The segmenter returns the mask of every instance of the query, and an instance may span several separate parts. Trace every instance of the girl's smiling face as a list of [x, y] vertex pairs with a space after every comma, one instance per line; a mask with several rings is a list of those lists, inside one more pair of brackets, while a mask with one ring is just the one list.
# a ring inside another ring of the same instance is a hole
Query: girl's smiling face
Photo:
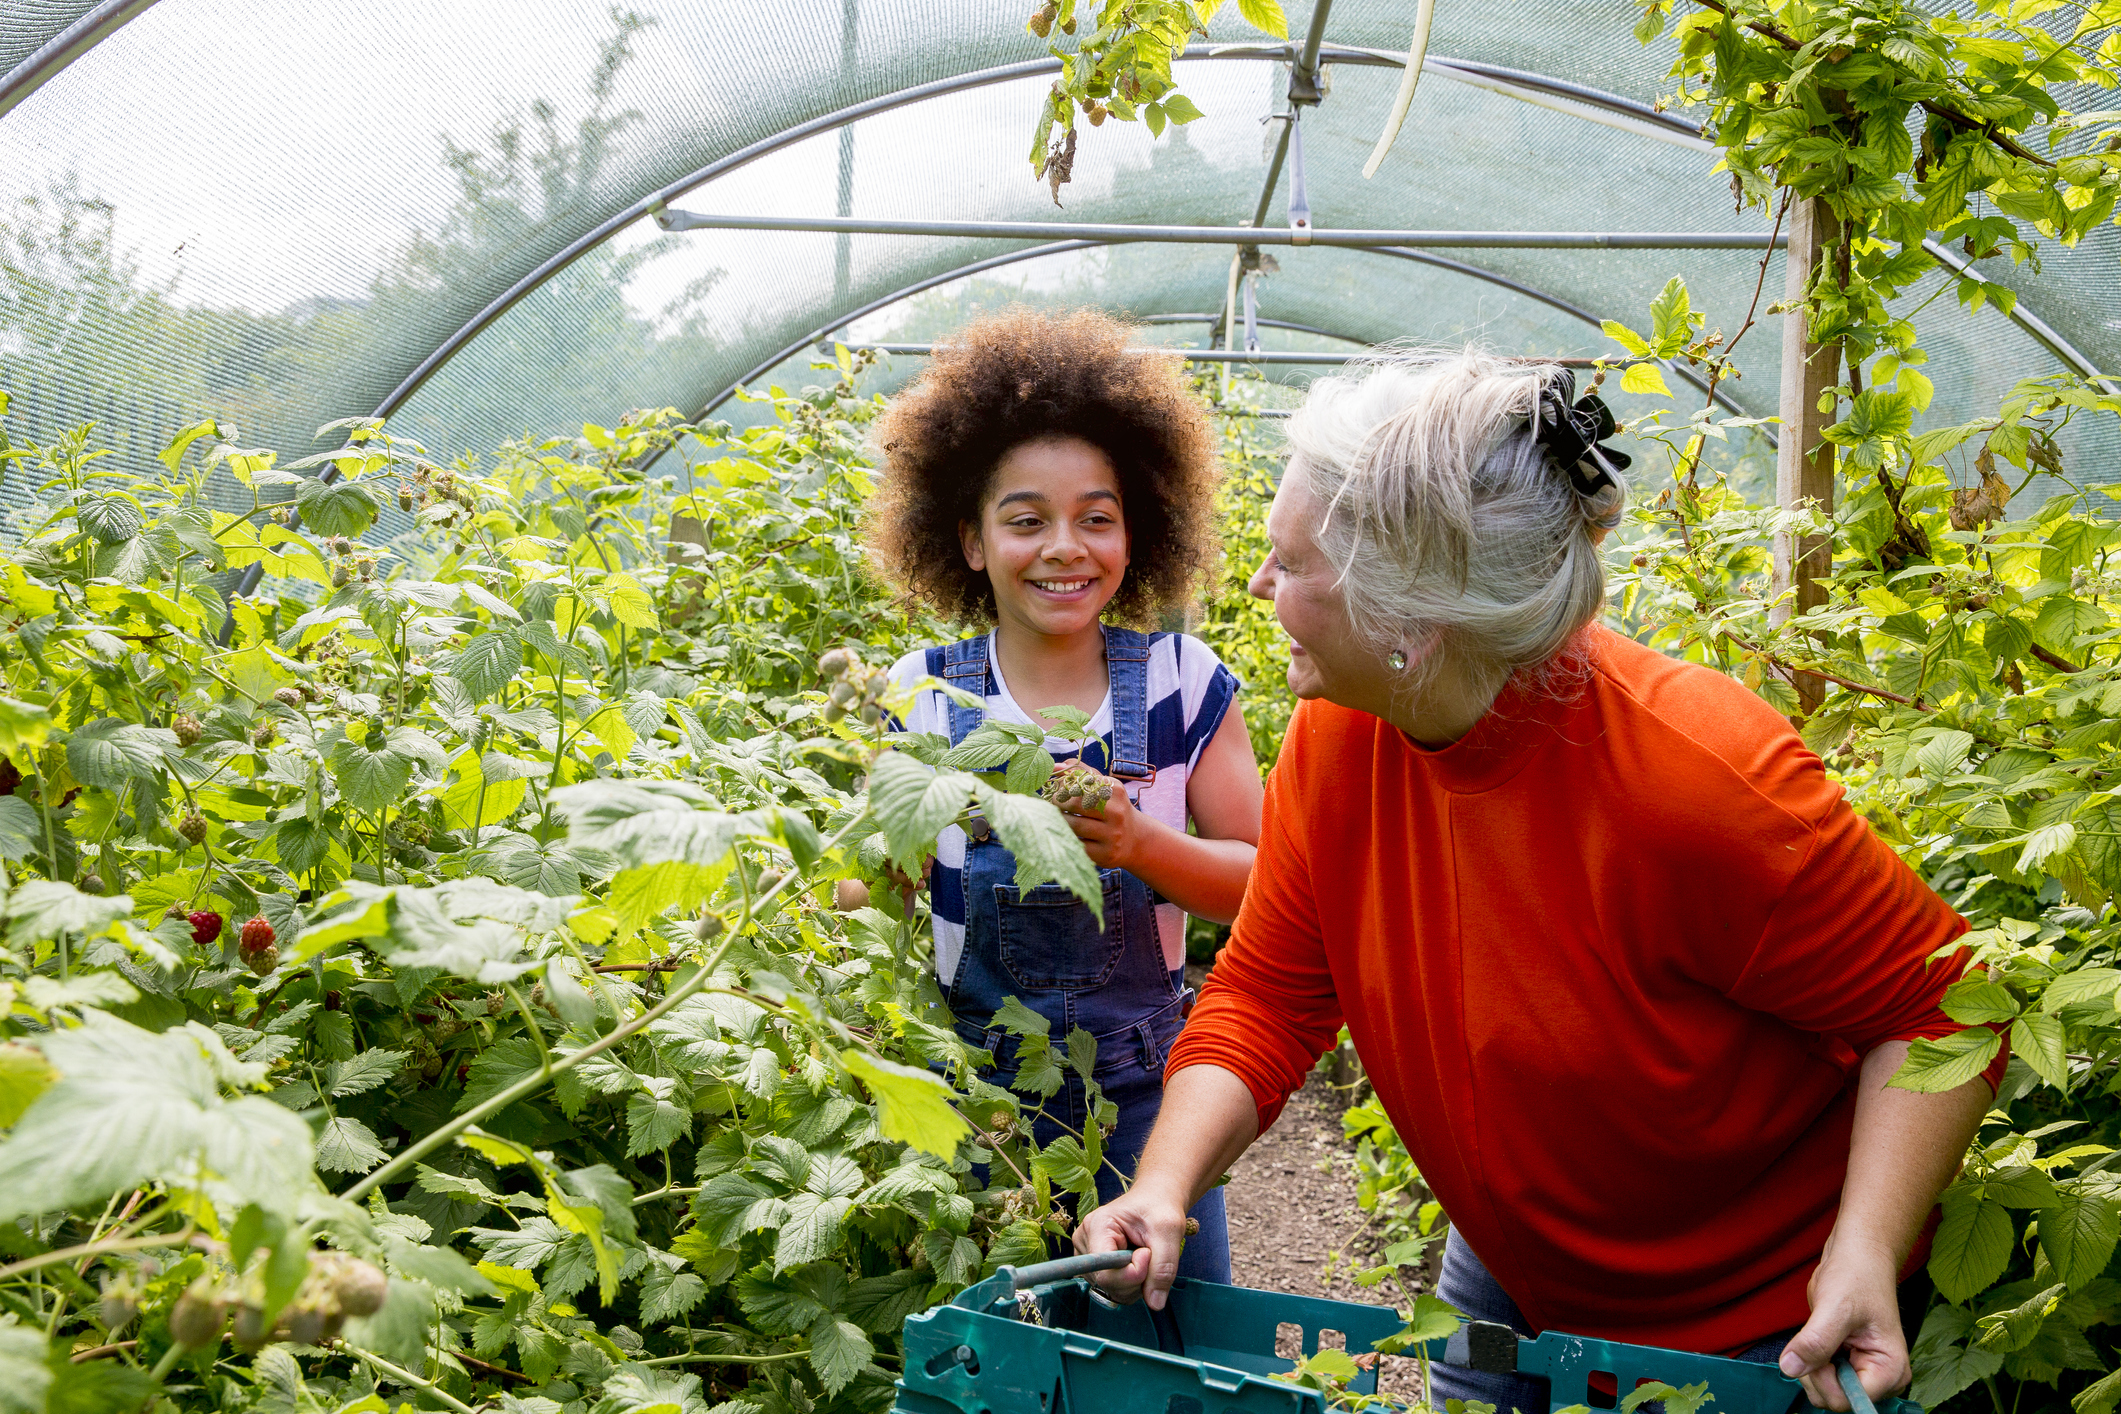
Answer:
[[1119, 588], [1129, 561], [1129, 544], [1116, 472], [1104, 451], [1077, 437], [1050, 437], [1018, 445], [1002, 456], [977, 523], [961, 523], [960, 538], [968, 566], [989, 576], [1000, 621], [1040, 636], [1066, 637], [1094, 628], [1102, 611]]

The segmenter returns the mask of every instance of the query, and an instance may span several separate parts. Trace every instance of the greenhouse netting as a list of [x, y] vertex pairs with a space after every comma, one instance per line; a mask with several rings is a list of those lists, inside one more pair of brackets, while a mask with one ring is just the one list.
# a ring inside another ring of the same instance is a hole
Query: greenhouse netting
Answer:
[[[1, 109], [6, 317], [0, 376], [40, 432], [93, 418], [131, 456], [158, 448], [166, 429], [213, 414], [283, 456], [310, 452], [318, 425], [376, 413], [445, 456], [524, 433], [567, 430], [629, 406], [716, 407], [746, 381], [796, 381], [819, 335], [915, 342], [1000, 299], [1091, 303], [1143, 317], [1202, 314], [1168, 337], [1204, 345], [1226, 303], [1230, 246], [718, 230], [665, 234], [650, 208], [822, 218], [1159, 224], [1288, 226], [1289, 163], [1263, 203], [1295, 53], [1224, 10], [1178, 68], [1205, 117], [1153, 139], [1140, 123], [1089, 129], [1061, 208], [1025, 167], [1024, 137], [1057, 65], [1003, 6], [891, 3], [510, 7], [505, 25], [487, 11], [402, 0], [320, 15], [277, 6], [166, 0], [160, 4], [14, 7]], [[1442, 6], [1412, 114], [1379, 175], [1360, 175], [1399, 82], [1409, 34], [1404, 6], [1342, 0], [1322, 32], [1323, 100], [1300, 113], [1308, 204], [1317, 227], [1436, 231], [1767, 233], [1758, 211], [1734, 212], [1690, 119], [1656, 110], [1672, 48], [1632, 38], [1625, 0], [1544, 7], [1533, 24], [1513, 5]], [[1747, 250], [1334, 249], [1273, 247], [1256, 308], [1349, 345], [1480, 342], [1505, 353], [1612, 354], [1595, 321], [1639, 312], [1675, 272], [1702, 309], [1742, 311], [1759, 271]], [[1931, 345], [1938, 424], [1961, 418], [2024, 375], [2121, 364], [2113, 230], [2047, 255], [2038, 279], [1998, 257], [1981, 274], [2020, 292], [2016, 320], [1987, 309]], [[1753, 415], [1773, 414], [1778, 329], [1762, 327], [1730, 392]], [[1270, 323], [1263, 346], [1298, 348]]]

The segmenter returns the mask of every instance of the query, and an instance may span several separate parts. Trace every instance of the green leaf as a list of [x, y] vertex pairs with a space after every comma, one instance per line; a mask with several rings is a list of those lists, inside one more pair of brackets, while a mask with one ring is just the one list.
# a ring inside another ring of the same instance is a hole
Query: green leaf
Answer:
[[1973, 1343], [1982, 1348], [2006, 1352], [2020, 1350], [2032, 1342], [2048, 1315], [2052, 1313], [2066, 1294], [2067, 1288], [2058, 1283], [2043, 1290], [2016, 1306], [1981, 1316], [1975, 1325], [1978, 1332]]
[[1275, 38], [1286, 39], [1288, 35], [1287, 19], [1279, 0], [1238, 0], [1239, 12], [1246, 22]]
[[774, 1258], [776, 1271], [781, 1271], [827, 1257], [838, 1247], [844, 1232], [844, 1219], [853, 1206], [848, 1199], [823, 1197], [806, 1191], [795, 1193], [785, 1200], [785, 1210], [778, 1228], [779, 1235]]
[[1928, 1269], [1940, 1293], [1954, 1303], [1963, 1303], [1995, 1281], [2009, 1260], [2013, 1243], [2013, 1227], [2007, 1211], [1997, 1203], [1983, 1201], [1963, 1188], [1955, 1187], [1945, 1194], [1942, 1217], [1934, 1237]]
[[809, 1332], [809, 1359], [829, 1395], [837, 1395], [869, 1362], [874, 1355], [874, 1347], [858, 1325], [829, 1313], [818, 1319]]
[[381, 508], [367, 487], [352, 481], [341, 480], [328, 484], [317, 478], [303, 478], [297, 487], [296, 504], [303, 521], [316, 534], [358, 537], [370, 526]]
[[1431, 1294], [1418, 1295], [1411, 1309], [1409, 1323], [1391, 1339], [1399, 1342], [1400, 1347], [1448, 1337], [1458, 1331], [1463, 1323], [1463, 1313], [1442, 1298]]
[[345, 1116], [329, 1119], [317, 1140], [316, 1161], [318, 1168], [326, 1171], [348, 1173], [366, 1173], [389, 1157], [372, 1130], [361, 1120]]
[[1009, 995], [994, 1014], [989, 1024], [1020, 1037], [1049, 1036], [1051, 1025], [1049, 1019], [1031, 1010], [1014, 995]]
[[2116, 1370], [2094, 1383], [2074, 1397], [2071, 1402], [2075, 1414], [2114, 1414], [2117, 1405], [2121, 1405], [2121, 1370]]
[[2059, 1017], [2049, 1013], [2029, 1013], [2016, 1019], [2011, 1026], [2011, 1043], [2013, 1054], [2024, 1059], [2045, 1082], [2059, 1089], [2067, 1088], [2068, 1064], [2063, 1024]]
[[0, 1131], [12, 1127], [29, 1106], [55, 1079], [55, 1074], [40, 1052], [21, 1043], [0, 1043]]
[[1621, 344], [1628, 354], [1635, 357], [1648, 357], [1653, 352], [1650, 343], [1641, 336], [1619, 322], [1611, 319], [1603, 321], [1601, 329], [1610, 338]]
[[47, 1414], [47, 1393], [53, 1380], [53, 1367], [47, 1364], [47, 1344], [40, 1330], [10, 1322], [0, 1326], [0, 1414]]
[[1892, 1087], [1927, 1093], [1951, 1091], [1981, 1075], [2001, 1048], [2001, 1038], [1984, 1027], [1970, 1027], [1934, 1040], [1913, 1041], [1907, 1059], [1888, 1083]]
[[1629, 365], [1623, 375], [1621, 385], [1624, 391], [1635, 394], [1668, 397], [1673, 396], [1663, 377], [1660, 367], [1656, 363], [1638, 362]]
[[1693, 323], [1689, 293], [1683, 278], [1673, 275], [1651, 305], [1652, 329], [1650, 340], [1658, 357], [1669, 358], [1683, 350], [1691, 335]]
[[961, 772], [939, 772], [900, 750], [882, 753], [871, 769], [869, 792], [871, 810], [889, 842], [893, 859], [907, 869], [916, 869], [923, 855], [932, 849], [936, 836], [962, 812], [979, 783], [977, 777]]
[[475, 700], [483, 700], [493, 696], [521, 670], [522, 660], [521, 642], [514, 633], [506, 630], [494, 630], [474, 636], [456, 656], [449, 669], [450, 674], [463, 684]]
[[1974, 974], [1962, 979], [1947, 989], [1941, 1004], [1942, 1011], [1953, 1020], [1969, 1025], [1993, 1022], [2009, 1022], [2018, 1015], [2019, 1005], [2009, 989], [1988, 979], [1985, 974]]
[[693, 1208], [701, 1228], [719, 1247], [734, 1247], [750, 1232], [776, 1225], [783, 1210], [782, 1202], [770, 1190], [745, 1176], [733, 1172], [718, 1175], [708, 1182], [694, 1198]]
[[355, 809], [372, 813], [395, 803], [410, 781], [415, 764], [414, 758], [391, 748], [387, 739], [376, 733], [370, 739], [382, 741], [381, 749], [373, 749], [348, 737], [333, 745], [329, 759], [333, 776], [346, 803]]
[[679, 1140], [690, 1136], [692, 1124], [691, 1111], [655, 1095], [640, 1091], [631, 1096], [627, 1102], [628, 1158], [669, 1148]]
[[2039, 1243], [2056, 1275], [2072, 1289], [2080, 1288], [2104, 1273], [2121, 1233], [2121, 1219], [2111, 1199], [2096, 1189], [2058, 1192], [2056, 1204], [2039, 1210]]
[[1089, 738], [1093, 715], [1070, 705], [1058, 705], [1038, 710], [1033, 716], [1050, 727], [1053, 735], [1069, 740], [1082, 741]]
[[[65, 882], [35, 879], [18, 886], [4, 901], [8, 938], [19, 945], [52, 941], [66, 935], [98, 936], [132, 912], [132, 900], [127, 895], [103, 896], [82, 893], [75, 885]], [[67, 999], [63, 1004], [127, 1002], [134, 998], [133, 990], [117, 974], [79, 974], [62, 984], [40, 975], [28, 980], [55, 988], [54, 996]], [[117, 991], [99, 992], [92, 989], [102, 985], [101, 978], [120, 984]], [[31, 986], [33, 1000], [37, 989]]]
[[1916, 1375], [1909, 1397], [1929, 1409], [2001, 1369], [2004, 1358], [2001, 1352], [1970, 1348], [1959, 1343], [1973, 1328], [1974, 1314], [1961, 1307], [1940, 1303], [1931, 1308], [1912, 1351]]
[[867, 1331], [896, 1334], [909, 1316], [927, 1307], [928, 1283], [924, 1274], [915, 1270], [906, 1269], [858, 1280], [849, 1287], [842, 1313]]
[[660, 1260], [650, 1260], [641, 1278], [641, 1317], [651, 1325], [663, 1325], [674, 1321], [696, 1306], [707, 1294], [707, 1283], [699, 1276], [682, 1268], [673, 1269]]
[[1080, 1142], [1072, 1136], [1062, 1136], [1039, 1151], [1032, 1159], [1033, 1173], [1046, 1178], [1058, 1187], [1078, 1194], [1094, 1202], [1096, 1193], [1096, 1169]]
[[385, 1083], [399, 1072], [410, 1053], [398, 1050], [378, 1049], [358, 1053], [345, 1062], [326, 1067], [323, 1073], [324, 1092], [335, 1099], [362, 1093]]
[[98, 541], [107, 545], [118, 545], [136, 538], [145, 524], [140, 507], [128, 496], [119, 493], [86, 497], [76, 504], [75, 513], [81, 528]]
[[[1202, 112], [1183, 94], [1172, 92], [1161, 101], [1162, 109], [1171, 123], [1183, 125], [1203, 116]], [[1274, 0], [1265, 0], [1265, 3], [1274, 3]]]
[[342, 1337], [348, 1345], [368, 1350], [402, 1366], [417, 1366], [424, 1360], [426, 1334], [435, 1317], [435, 1292], [426, 1283], [391, 1277], [384, 1304], [374, 1315], [347, 1320]]
[[1042, 744], [1033, 743], [1019, 747], [1008, 758], [1004, 781], [1005, 789], [1018, 794], [1033, 794], [1039, 791], [1055, 772], [1055, 764], [1052, 757]]
[[263, 1097], [222, 1100], [200, 1037], [188, 1028], [155, 1034], [114, 1019], [96, 1025], [45, 1034], [40, 1046], [61, 1077], [36, 1098], [0, 1146], [0, 1220], [103, 1203], [114, 1194], [166, 1175], [191, 1182], [202, 1159], [237, 1195], [278, 1212], [316, 1192], [310, 1130], [299, 1118]]
[[887, 1138], [948, 1160], [955, 1154], [958, 1143], [970, 1133], [970, 1125], [951, 1104], [951, 1090], [932, 1072], [873, 1057], [851, 1047], [840, 1054], [847, 1069], [865, 1083], [878, 1104], [880, 1127]]
[[978, 782], [978, 797], [981, 810], [1018, 863], [1014, 884], [1022, 891], [1049, 881], [1058, 882], [1086, 904], [1102, 925], [1103, 888], [1097, 869], [1055, 805], [1037, 797], [1012, 794]]
[[161, 779], [165, 750], [175, 747], [175, 738], [169, 731], [132, 725], [114, 717], [88, 723], [75, 731], [67, 743], [67, 768], [85, 785], [116, 791], [129, 782], [153, 785]]

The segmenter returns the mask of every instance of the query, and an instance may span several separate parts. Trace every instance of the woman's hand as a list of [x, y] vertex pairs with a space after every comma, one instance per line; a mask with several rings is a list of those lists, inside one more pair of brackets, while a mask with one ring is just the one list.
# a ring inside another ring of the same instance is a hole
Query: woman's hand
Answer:
[[1055, 802], [1075, 835], [1082, 841], [1087, 855], [1100, 868], [1133, 869], [1143, 853], [1144, 838], [1160, 824], [1136, 810], [1123, 782], [1100, 774], [1086, 766], [1076, 766], [1071, 779], [1087, 788], [1099, 782], [1109, 787], [1110, 795], [1103, 803], [1081, 794], [1063, 797]]
[[1897, 1303], [1897, 1263], [1891, 1250], [1830, 1241], [1808, 1287], [1812, 1315], [1787, 1346], [1779, 1364], [1785, 1376], [1800, 1377], [1811, 1402], [1830, 1410], [1847, 1411], [1852, 1406], [1840, 1385], [1835, 1363], [1843, 1349], [1866, 1392], [1875, 1400], [1906, 1387], [1911, 1378], [1909, 1354]]
[[1085, 1254], [1134, 1248], [1133, 1259], [1126, 1267], [1095, 1274], [1093, 1280], [1113, 1299], [1130, 1303], [1146, 1296], [1150, 1308], [1161, 1310], [1176, 1274], [1184, 1233], [1187, 1209], [1181, 1198], [1163, 1189], [1138, 1182], [1111, 1202], [1094, 1209], [1078, 1226], [1074, 1234], [1075, 1251]]

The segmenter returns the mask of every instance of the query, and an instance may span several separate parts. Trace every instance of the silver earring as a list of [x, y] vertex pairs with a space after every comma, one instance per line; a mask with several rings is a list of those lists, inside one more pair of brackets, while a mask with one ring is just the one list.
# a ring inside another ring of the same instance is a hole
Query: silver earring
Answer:
[[1403, 671], [1407, 665], [1407, 655], [1403, 649], [1395, 648], [1387, 656], [1388, 665], [1395, 671]]

